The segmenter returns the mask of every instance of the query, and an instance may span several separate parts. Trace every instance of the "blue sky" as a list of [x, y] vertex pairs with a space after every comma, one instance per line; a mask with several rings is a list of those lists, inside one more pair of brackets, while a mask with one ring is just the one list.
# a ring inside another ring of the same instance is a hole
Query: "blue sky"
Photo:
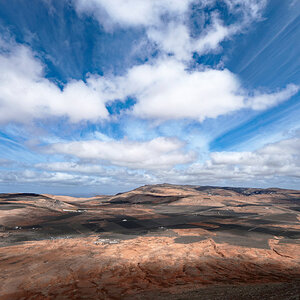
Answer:
[[144, 184], [168, 183], [207, 185], [300, 188], [300, 1], [271, 0], [180, 0], [113, 0], [34, 0], [30, 2], [23, 0], [0, 1], [0, 192], [29, 192], [77, 195], [108, 194], [128, 190]]

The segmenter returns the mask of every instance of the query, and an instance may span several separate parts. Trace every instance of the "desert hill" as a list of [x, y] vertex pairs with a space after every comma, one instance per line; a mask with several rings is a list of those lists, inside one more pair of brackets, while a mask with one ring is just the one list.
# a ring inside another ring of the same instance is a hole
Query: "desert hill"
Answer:
[[0, 299], [197, 299], [295, 299], [299, 298], [300, 260], [300, 191], [273, 188], [263, 189], [160, 184], [141, 187], [131, 191], [111, 196], [97, 196], [90, 198], [77, 198], [65, 196], [26, 194], [0, 194]]

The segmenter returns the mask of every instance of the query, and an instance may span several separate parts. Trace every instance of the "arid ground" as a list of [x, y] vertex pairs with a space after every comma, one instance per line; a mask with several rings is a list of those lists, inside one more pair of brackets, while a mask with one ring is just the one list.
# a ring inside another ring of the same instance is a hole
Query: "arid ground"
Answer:
[[300, 298], [300, 191], [271, 188], [267, 189], [226, 188], [195, 186], [182, 186], [163, 184], [142, 187], [132, 191], [112, 196], [98, 196], [90, 198], [29, 194], [0, 194], [0, 300], [24, 299], [295, 299]]

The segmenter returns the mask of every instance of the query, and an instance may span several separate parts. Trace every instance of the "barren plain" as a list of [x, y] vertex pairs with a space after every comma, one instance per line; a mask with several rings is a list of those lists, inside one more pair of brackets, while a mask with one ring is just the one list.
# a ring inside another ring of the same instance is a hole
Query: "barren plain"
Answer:
[[293, 190], [213, 187], [205, 186], [183, 186], [162, 184], [142, 187], [135, 190], [113, 196], [97, 196], [90, 198], [76, 198], [64, 196], [29, 194], [0, 194], [0, 299], [6, 300], [23, 299], [292, 299], [300, 299], [300, 191]]

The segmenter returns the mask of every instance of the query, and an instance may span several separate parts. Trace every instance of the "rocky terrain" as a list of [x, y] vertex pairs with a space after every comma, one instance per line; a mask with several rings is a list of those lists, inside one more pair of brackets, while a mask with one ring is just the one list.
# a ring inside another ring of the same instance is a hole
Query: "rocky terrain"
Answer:
[[6, 300], [21, 299], [296, 299], [300, 298], [300, 191], [271, 188], [267, 189], [228, 188], [194, 186], [164, 185], [144, 186], [135, 190], [113, 196], [98, 196], [90, 198], [77, 198], [62, 196], [27, 194], [0, 194], [0, 299]]

